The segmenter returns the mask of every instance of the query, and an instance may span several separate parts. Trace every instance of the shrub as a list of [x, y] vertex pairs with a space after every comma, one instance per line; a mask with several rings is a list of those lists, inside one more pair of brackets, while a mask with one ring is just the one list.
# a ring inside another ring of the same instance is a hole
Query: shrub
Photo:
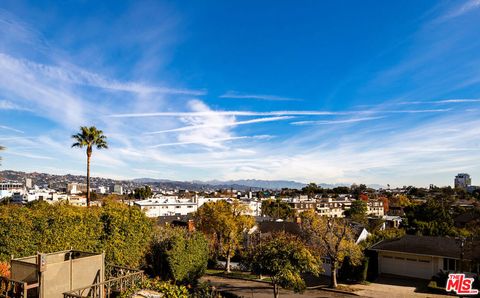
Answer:
[[160, 276], [165, 279], [173, 279], [175, 282], [183, 284], [191, 284], [196, 283], [197, 279], [203, 275], [207, 267], [208, 257], [209, 253], [208, 248], [208, 242], [202, 233], [198, 232], [189, 232], [182, 228], [163, 227], [156, 232], [152, 242], [149, 254], [147, 256], [147, 261], [154, 275]]
[[33, 255], [38, 251], [43, 252], [51, 252], [72, 249], [95, 252], [105, 251], [107, 262], [121, 265], [137, 267], [143, 259], [151, 238], [152, 230], [152, 223], [138, 208], [134, 208], [118, 203], [108, 202], [102, 207], [93, 207], [87, 208], [71, 206], [67, 204], [57, 204], [51, 205], [44, 202], [36, 202], [25, 206], [8, 205], [0, 207], [0, 261], [8, 261], [11, 255], [18, 257]]

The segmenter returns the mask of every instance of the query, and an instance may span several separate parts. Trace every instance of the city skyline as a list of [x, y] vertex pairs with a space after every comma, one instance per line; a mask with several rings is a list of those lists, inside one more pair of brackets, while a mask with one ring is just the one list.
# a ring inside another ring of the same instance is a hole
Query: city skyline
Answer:
[[338, 2], [284, 2], [200, 3], [144, 2], [64, 3], [60, 5], [22, 1], [5, 1], [0, 6], [0, 144], [8, 149], [2, 152], [2, 169], [83, 175], [85, 171], [85, 153], [71, 148], [71, 136], [82, 125], [94, 125], [103, 130], [109, 139], [110, 150], [94, 152], [91, 175], [125, 179], [147, 177], [177, 180], [214, 180], [259, 179], [327, 183], [354, 183], [426, 186], [430, 184], [451, 185], [454, 174], [465, 172], [480, 178], [479, 158], [480, 46], [477, 36], [480, 19], [480, 0], [458, 2], [412, 1], [401, 3], [374, 2], [375, 6], [350, 3], [348, 11]]

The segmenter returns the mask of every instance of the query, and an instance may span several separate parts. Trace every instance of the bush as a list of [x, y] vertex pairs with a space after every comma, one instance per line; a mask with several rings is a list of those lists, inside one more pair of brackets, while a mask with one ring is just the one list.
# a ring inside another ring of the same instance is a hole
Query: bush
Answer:
[[165, 298], [186, 298], [190, 297], [188, 290], [185, 286], [179, 286], [172, 284], [168, 282], [161, 281], [157, 279], [148, 279], [144, 281], [122, 293], [120, 297], [123, 298], [128, 298], [132, 296], [136, 292], [140, 290], [150, 290], [159, 292], [163, 294]]
[[165, 279], [172, 279], [176, 282], [182, 284], [192, 284], [196, 283], [197, 279], [203, 275], [207, 267], [209, 251], [208, 250], [208, 243], [204, 235], [199, 232], [189, 232], [182, 228], [163, 227], [156, 232], [152, 242], [149, 254], [147, 256], [147, 262], [154, 275], [159, 276]]
[[116, 202], [108, 202], [102, 207], [93, 207], [87, 208], [71, 206], [67, 204], [57, 204], [51, 205], [44, 202], [36, 202], [27, 206], [10, 205], [6, 206], [0, 206], [0, 261], [9, 261], [11, 255], [18, 257], [33, 255], [38, 251], [47, 253], [57, 251], [72, 249], [99, 253], [105, 251], [107, 262], [119, 265], [135, 267], [139, 266], [144, 257], [150, 241], [152, 232], [152, 222], [137, 208], [133, 208]]

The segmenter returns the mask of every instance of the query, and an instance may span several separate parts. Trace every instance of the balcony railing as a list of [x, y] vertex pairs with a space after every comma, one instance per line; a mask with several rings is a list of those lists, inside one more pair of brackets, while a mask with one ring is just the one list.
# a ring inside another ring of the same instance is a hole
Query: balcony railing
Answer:
[[0, 276], [0, 298], [27, 298], [27, 295], [28, 287], [27, 283], [10, 279]]
[[106, 298], [115, 297], [120, 293], [124, 292], [124, 291], [136, 286], [144, 280], [144, 275], [143, 271], [123, 267], [113, 266], [107, 266], [106, 275], [107, 280], [87, 287], [76, 289], [62, 294], [64, 298]]

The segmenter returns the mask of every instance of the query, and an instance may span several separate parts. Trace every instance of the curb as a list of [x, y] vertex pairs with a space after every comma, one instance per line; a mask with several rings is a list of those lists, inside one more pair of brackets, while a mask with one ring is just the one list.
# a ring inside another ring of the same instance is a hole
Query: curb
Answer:
[[319, 287], [307, 287], [307, 289], [314, 289], [321, 290], [325, 291], [338, 293], [346, 295], [357, 296], [362, 296], [358, 294], [353, 292], [344, 291], [336, 289], [334, 289], [322, 286], [317, 286]]

